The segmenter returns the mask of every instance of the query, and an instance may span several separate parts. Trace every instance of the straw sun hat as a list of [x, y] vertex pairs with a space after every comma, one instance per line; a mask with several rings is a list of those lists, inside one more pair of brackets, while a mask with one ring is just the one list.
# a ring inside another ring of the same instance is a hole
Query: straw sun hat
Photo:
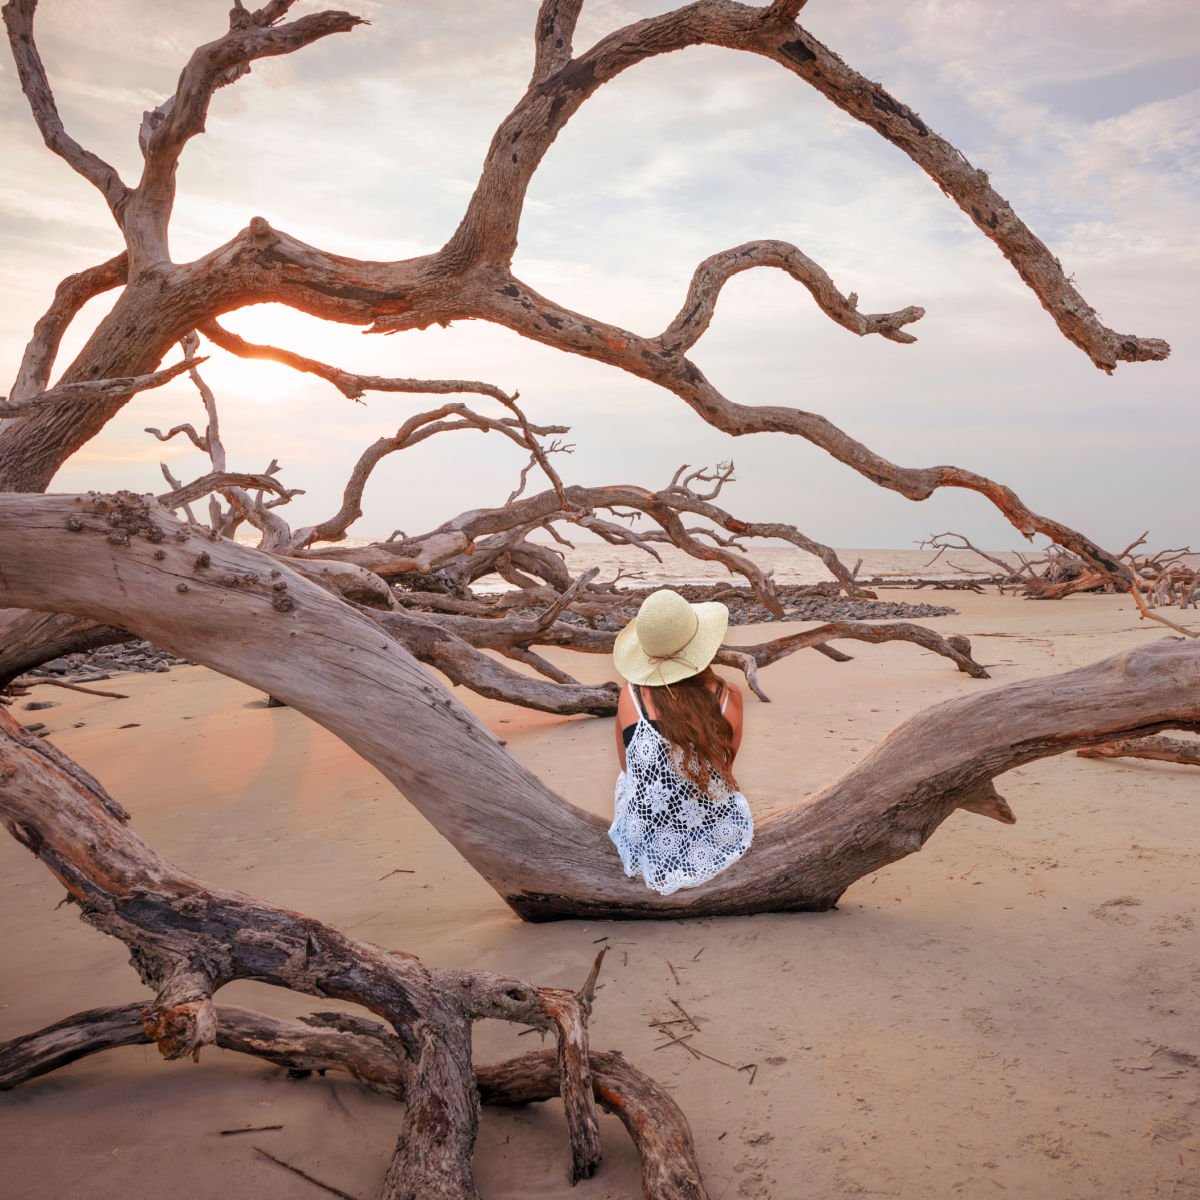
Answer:
[[668, 685], [700, 673], [709, 665], [721, 644], [728, 626], [729, 610], [722, 602], [689, 603], [675, 591], [663, 589], [650, 594], [643, 602], [636, 617], [616, 636], [613, 652], [614, 663], [620, 675], [634, 684], [653, 686]]

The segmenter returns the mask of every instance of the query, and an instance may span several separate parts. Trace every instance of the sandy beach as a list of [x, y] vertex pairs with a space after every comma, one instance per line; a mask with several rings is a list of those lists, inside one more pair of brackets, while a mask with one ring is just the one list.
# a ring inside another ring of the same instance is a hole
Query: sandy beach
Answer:
[[[57, 706], [18, 716], [46, 723], [55, 742], [102, 780], [152, 847], [199, 877], [295, 908], [436, 966], [479, 966], [547, 984], [578, 986], [600, 944], [610, 945], [591, 1027], [594, 1047], [616, 1048], [671, 1089], [690, 1121], [712, 1200], [838, 1196], [1187, 1200], [1200, 1198], [1200, 871], [1200, 775], [1185, 766], [1058, 757], [1015, 770], [997, 782], [1019, 817], [1015, 828], [959, 812], [917, 854], [853, 886], [835, 912], [677, 922], [523, 924], [374, 770], [308, 719], [199, 666], [102, 683], [130, 695], [113, 701], [41, 686], [34, 697]], [[170, 1194], [188, 1200], [315, 1198], [325, 1194], [254, 1153], [257, 1145], [363, 1200], [377, 1194], [402, 1116], [395, 1104], [332, 1075], [295, 1080], [278, 1068], [209, 1047], [198, 1064], [163, 1062], [151, 1046], [100, 1054], [0, 1096], [0, 1194], [7, 1200], [110, 1200]], [[1126, 596], [1080, 595], [1060, 604], [952, 593], [958, 613], [927, 624], [969, 636], [994, 679], [977, 682], [910, 644], [843, 645], [855, 658], [841, 665], [806, 651], [762, 673], [772, 704], [748, 700], [739, 777], [757, 815], [797, 802], [847, 769], [909, 714], [936, 702], [1032, 675], [1054, 674], [1170, 634], [1136, 617]], [[0, 842], [4, 919], [0, 926], [0, 1039], [30, 1031], [79, 1010], [142, 998], [124, 947], [83, 925], [47, 871], [9, 837]], [[604, 1200], [640, 1195], [637, 1159], [619, 1123], [603, 1117], [606, 1159], [596, 1178], [569, 1188], [562, 1111], [556, 1104], [483, 1115], [475, 1169], [487, 1200], [563, 1197]], [[523, 761], [573, 802], [607, 814], [615, 772], [610, 721], [528, 713], [459, 692]], [[330, 1006], [263, 986], [238, 983], [220, 998], [285, 1016]], [[540, 1038], [489, 1022], [476, 1027], [477, 1062], [531, 1050]], [[700, 1060], [664, 1042], [650, 1022], [676, 1016], [673, 999], [695, 1019]], [[612, 677], [607, 659], [559, 655], [586, 682]], [[735, 628], [730, 640], [749, 644], [799, 626]], [[219, 1137], [220, 1129], [273, 1124], [284, 1128], [244, 1137]]]

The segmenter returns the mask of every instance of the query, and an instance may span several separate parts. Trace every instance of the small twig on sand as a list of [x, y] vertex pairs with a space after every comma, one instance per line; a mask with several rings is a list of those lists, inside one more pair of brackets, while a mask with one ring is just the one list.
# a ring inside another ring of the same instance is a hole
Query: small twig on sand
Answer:
[[682, 1006], [675, 999], [668, 998], [670, 1002], [692, 1026], [695, 1031], [700, 1032], [700, 1026]]
[[707, 947], [701, 947], [693, 957], [691, 961], [697, 961]]
[[272, 1124], [263, 1126], [225, 1129], [218, 1131], [220, 1136], [228, 1136], [254, 1132], [282, 1130], [285, 1126], [281, 1124]]
[[411, 874], [415, 873], [415, 870], [409, 869], [397, 868], [380, 877], [378, 881], [384, 880], [397, 873], [407, 873]]
[[[672, 1045], [680, 1045], [696, 1058], [702, 1058], [736, 1071], [741, 1071], [752, 1068], [756, 1071], [756, 1064], [751, 1064], [747, 1067], [738, 1067], [698, 1049], [690, 1044], [689, 1039], [696, 1035], [690, 1033], [678, 1038], [671, 1030], [663, 1028], [659, 1031], [670, 1040], [653, 1048], [657, 1050]], [[753, 1082], [753, 1074], [750, 1081]]]
[[676, 986], [680, 986], [680, 981], [675, 968], [669, 960], [664, 960], [666, 963], [674, 979]]
[[331, 1185], [327, 1184], [302, 1170], [276, 1157], [258, 1146], [252, 1148], [259, 1154], [283, 1168], [288, 1170], [307, 1181], [344, 1200], [358, 1200], [358, 1198]]
[[742, 1067], [736, 1068], [741, 1072], [750, 1071], [751, 1073], [749, 1083], [753, 1085], [757, 1071], [757, 1064], [755, 1063], [743, 1065]]
[[660, 1030], [669, 1040], [653, 1048], [655, 1050], [661, 1049], [671, 1045], [677, 1045], [681, 1046], [696, 1058], [701, 1057], [700, 1052], [688, 1044], [688, 1039], [696, 1035], [692, 1033], [687, 1034], [682, 1037], [677, 1036], [669, 1030]]
[[125, 694], [112, 692], [71, 683], [66, 681], [37, 677], [22, 676], [12, 682], [12, 686], [24, 689], [42, 685], [51, 686], [56, 686], [86, 694], [109, 698], [123, 699], [129, 697]]

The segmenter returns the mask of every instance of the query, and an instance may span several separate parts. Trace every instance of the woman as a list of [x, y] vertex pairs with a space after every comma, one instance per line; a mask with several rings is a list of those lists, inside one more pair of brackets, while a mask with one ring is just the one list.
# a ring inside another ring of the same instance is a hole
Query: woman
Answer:
[[752, 815], [731, 771], [743, 732], [741, 692], [717, 678], [710, 665], [728, 628], [728, 607], [718, 602], [692, 604], [666, 588], [647, 596], [634, 620], [617, 636], [612, 657], [618, 671], [626, 681], [617, 710], [617, 749], [622, 769], [615, 788], [615, 817], [609, 832], [628, 876], [641, 875], [649, 887], [665, 895], [706, 882], [741, 857], [752, 843]]

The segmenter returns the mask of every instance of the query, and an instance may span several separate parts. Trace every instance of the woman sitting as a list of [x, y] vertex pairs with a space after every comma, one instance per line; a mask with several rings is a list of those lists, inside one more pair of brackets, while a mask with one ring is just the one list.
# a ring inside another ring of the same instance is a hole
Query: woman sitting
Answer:
[[718, 602], [692, 604], [666, 588], [648, 595], [634, 620], [617, 637], [612, 654], [617, 670], [628, 683], [622, 690], [617, 713], [617, 750], [622, 769], [615, 787], [615, 817], [609, 832], [628, 876], [641, 875], [648, 886], [665, 895], [706, 882], [741, 857], [752, 843], [753, 823], [749, 807], [731, 771], [742, 736], [742, 699], [740, 691], [718, 678], [710, 666], [728, 628], [728, 607]]

